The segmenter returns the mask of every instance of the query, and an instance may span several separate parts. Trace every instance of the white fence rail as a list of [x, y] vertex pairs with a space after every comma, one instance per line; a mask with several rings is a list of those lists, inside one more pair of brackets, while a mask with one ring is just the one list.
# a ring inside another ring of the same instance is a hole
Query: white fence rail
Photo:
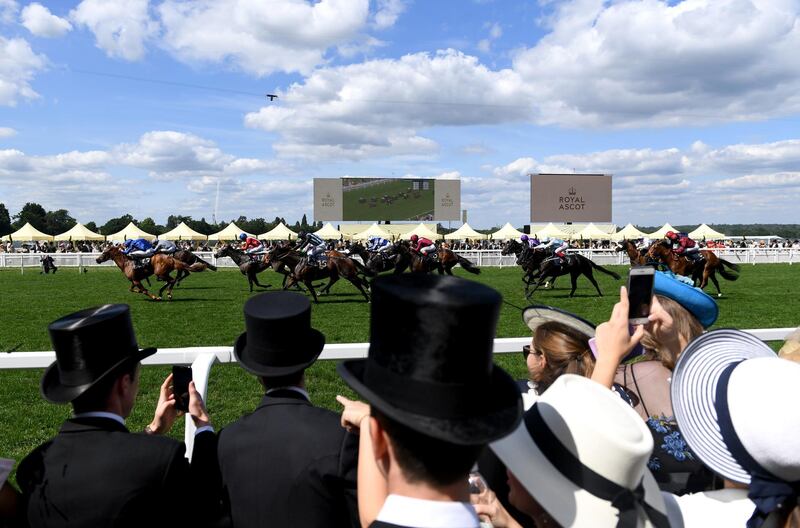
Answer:
[[[800, 261], [800, 248], [726, 248], [724, 249], [711, 249], [720, 257], [738, 264], [775, 263], [792, 263]], [[480, 267], [507, 267], [516, 265], [516, 258], [512, 255], [503, 256], [500, 250], [458, 250], [457, 252]], [[114, 266], [114, 262], [108, 261], [97, 265], [98, 253], [49, 253], [57, 267], [74, 267], [80, 270], [89, 267], [103, 267]], [[21, 270], [40, 267], [41, 253], [0, 253], [0, 268], [16, 268]], [[626, 264], [630, 261], [625, 253], [607, 249], [570, 250], [570, 252], [584, 255], [600, 265]], [[215, 259], [212, 252], [195, 252], [198, 256], [220, 267], [235, 267], [233, 261], [227, 257]]]
[[[236, 362], [231, 346], [210, 346], [206, 347], [172, 348], [160, 348], [157, 353], [145, 359], [142, 364], [149, 365], [170, 365], [191, 364], [200, 356], [204, 354], [213, 354], [220, 363], [232, 363]], [[55, 359], [55, 353], [51, 351], [41, 351], [37, 352], [13, 352], [0, 355], [0, 370], [9, 369], [44, 368], [51, 364]], [[345, 344], [326, 344], [320, 356], [319, 360], [341, 360], [367, 357], [369, 343], [347, 343]], [[530, 343], [530, 337], [519, 337], [517, 338], [498, 338], [494, 340], [494, 354], [521, 352], [523, 346]], [[771, 329], [750, 329], [745, 331], [764, 341], [777, 341], [784, 340], [796, 328], [773, 328]]]

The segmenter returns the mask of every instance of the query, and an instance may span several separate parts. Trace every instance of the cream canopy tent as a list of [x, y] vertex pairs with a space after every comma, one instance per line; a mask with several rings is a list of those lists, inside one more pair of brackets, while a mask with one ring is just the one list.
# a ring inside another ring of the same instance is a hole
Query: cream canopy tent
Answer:
[[252, 234], [248, 233], [240, 228], [232, 221], [230, 224], [220, 231], [208, 236], [209, 240], [225, 241], [226, 240], [235, 240], [239, 238], [239, 234], [243, 232], [249, 236], [253, 236]]
[[630, 222], [624, 228], [617, 232], [611, 235], [611, 240], [618, 241], [625, 239], [629, 240], [633, 240], [648, 237], [648, 235], [634, 227]]
[[297, 233], [296, 233], [291, 230], [281, 222], [279, 224], [269, 231], [258, 236], [259, 240], [290, 240], [297, 237]]
[[159, 236], [160, 239], [169, 240], [207, 240], [208, 236], [195, 231], [182, 221], [180, 224], [173, 229]]
[[664, 238], [669, 230], [670, 231], [677, 232], [678, 230], [670, 225], [671, 224], [667, 223], [658, 230], [646, 236], [656, 239]]
[[473, 240], [480, 239], [485, 239], [489, 237], [484, 234], [478, 232], [471, 228], [470, 224], [465, 223], [458, 229], [452, 233], [446, 235], [443, 237], [447, 240], [462, 240], [469, 239]]
[[338, 240], [343, 237], [348, 239], [352, 236], [344, 234], [338, 230], [329, 222], [325, 224], [322, 228], [315, 232], [314, 234], [318, 236], [324, 240]]
[[561, 230], [552, 223], [548, 223], [545, 227], [540, 229], [533, 234], [539, 238], [570, 238], [571, 235], [565, 231]]
[[22, 228], [8, 235], [2, 237], [2, 241], [53, 241], [53, 236], [43, 233], [35, 228], [30, 223], [26, 223]]
[[407, 240], [411, 238], [411, 236], [416, 234], [419, 237], [427, 238], [431, 240], [435, 240], [443, 238], [436, 231], [432, 230], [422, 223], [420, 224], [410, 231], [404, 234], [403, 234], [401, 238]]
[[106, 236], [107, 241], [122, 241], [132, 239], [144, 238], [149, 240], [153, 240], [157, 238], [156, 235], [153, 235], [142, 230], [132, 222], [119, 232]]
[[571, 236], [572, 239], [595, 240], [607, 240], [611, 238], [611, 234], [601, 230], [591, 222], [586, 227], [577, 233]]
[[502, 228], [492, 234], [491, 237], [496, 240], [507, 240], [521, 237], [523, 233], [515, 229], [510, 223], [506, 223]]
[[691, 239], [703, 240], [701, 239], [710, 240], [719, 240], [727, 238], [725, 235], [711, 228], [705, 224], [701, 224], [699, 227], [687, 234]]
[[388, 239], [391, 238], [391, 234], [383, 230], [379, 225], [375, 223], [365, 230], [352, 236], [353, 240], [365, 240], [373, 236], [377, 236]]
[[54, 237], [54, 241], [104, 241], [106, 237], [86, 228], [82, 223], [78, 223], [67, 231]]

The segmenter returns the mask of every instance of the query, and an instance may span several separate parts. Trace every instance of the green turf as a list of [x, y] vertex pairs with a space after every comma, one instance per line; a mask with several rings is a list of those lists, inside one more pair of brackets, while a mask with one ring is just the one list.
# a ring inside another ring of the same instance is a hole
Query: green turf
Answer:
[[[66, 313], [98, 304], [122, 302], [130, 304], [140, 346], [175, 347], [214, 345], [231, 345], [243, 328], [242, 305], [249, 296], [246, 280], [236, 271], [230, 269], [193, 275], [175, 291], [175, 301], [157, 303], [127, 291], [127, 283], [116, 269], [91, 269], [87, 274], [78, 274], [75, 269], [63, 268], [56, 275], [42, 276], [35, 271], [3, 270], [0, 275], [0, 353], [13, 348], [23, 351], [51, 349], [45, 329], [48, 323]], [[720, 318], [716, 326], [747, 328], [789, 327], [800, 323], [797, 282], [800, 278], [800, 266], [778, 265], [743, 266], [740, 280], [734, 283], [722, 281], [724, 296], [720, 301]], [[41, 369], [0, 371], [0, 457], [19, 459], [41, 442], [52, 436], [69, 413], [69, 407], [46, 404], [37, 393]], [[350, 284], [341, 280], [313, 311], [313, 324], [325, 334], [329, 343], [368, 341], [369, 307]], [[215, 366], [211, 377], [208, 406], [216, 425], [221, 427], [254, 408], [260, 397], [258, 383], [235, 364]], [[575, 298], [568, 298], [568, 281], [561, 277], [556, 289], [538, 293], [536, 301], [570, 310], [598, 323], [607, 318], [622, 283], [597, 272], [601, 287], [607, 295], [600, 299], [585, 279], [580, 279]], [[470, 275], [457, 268], [456, 274], [487, 284], [499, 290], [507, 303], [503, 305], [497, 337], [519, 337], [528, 334], [516, 306], [525, 306], [519, 269], [513, 268], [484, 268], [479, 276]], [[333, 397], [338, 393], [352, 394], [336, 375], [334, 362], [320, 362], [310, 369], [308, 379], [311, 396], [315, 402], [330, 408], [337, 408]], [[154, 409], [159, 384], [169, 371], [169, 367], [144, 368], [138, 405], [128, 422], [131, 429], [141, 429], [148, 422]], [[497, 357], [498, 363], [519, 379], [525, 376], [524, 364], [516, 354]], [[274, 287], [279, 285], [279, 277], [269, 270], [260, 276]], [[176, 437], [182, 436], [182, 423], [172, 431]], [[624, 275], [628, 267], [610, 267]]]
[[[393, 179], [378, 185], [350, 190], [343, 190], [343, 220], [349, 221], [364, 220], [411, 220], [416, 219], [426, 214], [433, 214], [435, 197], [435, 182], [431, 180], [429, 190], [411, 191], [412, 180], [406, 179]], [[389, 204], [379, 201], [384, 195], [395, 196], [405, 192], [411, 193], [407, 199], [400, 198]], [[374, 207], [369, 207], [369, 200], [374, 197], [378, 199]], [[365, 199], [365, 203], [359, 203], [359, 199]]]

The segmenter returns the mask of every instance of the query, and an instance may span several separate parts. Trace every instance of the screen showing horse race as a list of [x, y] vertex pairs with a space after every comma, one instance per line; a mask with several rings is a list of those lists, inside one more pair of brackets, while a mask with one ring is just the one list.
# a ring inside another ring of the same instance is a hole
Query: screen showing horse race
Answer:
[[374, 221], [383, 220], [406, 221], [458, 220], [460, 216], [460, 180], [442, 180], [422, 178], [360, 178], [348, 177], [337, 179], [314, 179], [314, 220], [357, 221]]
[[531, 206], [530, 214], [531, 222], [612, 222], [612, 176], [603, 174], [530, 174], [530, 190]]

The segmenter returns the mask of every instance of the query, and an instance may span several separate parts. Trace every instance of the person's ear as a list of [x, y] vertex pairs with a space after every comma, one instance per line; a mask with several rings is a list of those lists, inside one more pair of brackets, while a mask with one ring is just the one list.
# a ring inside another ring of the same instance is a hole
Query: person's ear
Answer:
[[377, 465], [384, 476], [388, 474], [389, 461], [389, 439], [386, 432], [374, 417], [369, 417], [369, 432], [372, 445], [373, 455]]

